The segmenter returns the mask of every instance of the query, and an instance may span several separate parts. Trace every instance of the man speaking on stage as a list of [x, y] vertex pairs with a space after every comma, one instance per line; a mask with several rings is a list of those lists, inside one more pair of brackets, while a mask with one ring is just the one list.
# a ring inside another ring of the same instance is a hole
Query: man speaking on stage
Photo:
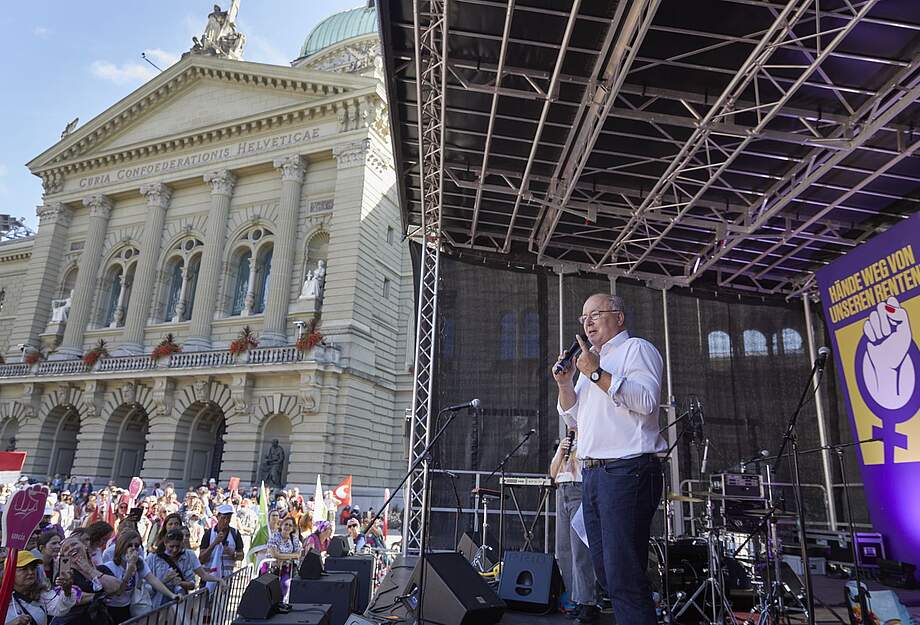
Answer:
[[[587, 339], [577, 338], [581, 351], [574, 363], [565, 361], [565, 351], [552, 369], [559, 393], [558, 411], [569, 427], [577, 429], [579, 442], [577, 453], [583, 472], [583, 513], [595, 574], [610, 598], [617, 623], [624, 625], [656, 625], [656, 617], [651, 588], [646, 574], [651, 521], [662, 496], [662, 472], [657, 454], [666, 450], [666, 443], [659, 434], [659, 404], [663, 361], [658, 351], [649, 341], [628, 335], [624, 300], [617, 295], [595, 294], [586, 299], [580, 319]], [[581, 374], [574, 383], [575, 369]]]

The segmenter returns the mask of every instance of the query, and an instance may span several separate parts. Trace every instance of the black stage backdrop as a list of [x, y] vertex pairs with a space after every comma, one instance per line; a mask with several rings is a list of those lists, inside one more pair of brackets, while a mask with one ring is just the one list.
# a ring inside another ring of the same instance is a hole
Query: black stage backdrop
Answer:
[[[476, 397], [483, 403], [478, 413], [459, 413], [433, 457], [441, 469], [490, 472], [531, 428], [537, 432], [506, 465], [507, 472], [546, 473], [560, 434], [555, 385], [548, 371], [559, 350], [559, 276], [545, 271], [488, 265], [442, 255], [439, 300], [439, 339], [433, 410]], [[705, 412], [705, 437], [710, 440], [707, 473], [717, 472], [766, 449], [775, 454], [811, 366], [801, 299], [790, 303], [672, 288], [667, 295], [674, 399], [680, 415], [691, 396], [699, 397]], [[651, 341], [665, 357], [663, 291], [621, 279], [614, 286], [626, 303], [627, 327], [631, 334]], [[563, 277], [564, 334], [566, 346], [574, 340], [583, 301], [594, 292], [611, 292], [608, 279], [569, 273]], [[823, 391], [831, 443], [853, 440], [835, 381], [833, 359], [829, 359]], [[455, 532], [453, 512], [433, 512], [431, 540], [434, 548], [451, 548]], [[801, 450], [818, 446], [818, 432], [814, 400], [809, 401], [800, 415], [798, 431]], [[681, 478], [700, 478], [700, 448], [687, 439], [679, 447]], [[456, 499], [450, 478], [438, 473], [433, 478], [432, 500], [434, 508], [456, 508]], [[806, 486], [806, 507], [810, 523], [827, 521], [821, 491]], [[823, 484], [820, 456], [814, 453], [800, 460], [804, 484]], [[470, 490], [475, 484], [472, 475], [460, 474], [454, 482], [463, 508], [473, 507]], [[508, 515], [506, 548], [519, 548], [523, 537], [520, 520]], [[534, 510], [539, 499], [538, 488], [520, 488], [517, 493], [522, 510]], [[857, 522], [869, 522], [861, 490], [855, 488], [853, 506]], [[846, 460], [850, 482], [860, 482], [855, 452], [847, 450]], [[813, 312], [818, 345], [827, 344], [819, 313]], [[472, 530], [473, 516], [467, 513], [460, 520], [460, 532]], [[782, 465], [777, 481], [790, 481], [790, 463]], [[536, 526], [535, 544], [543, 548], [543, 521]], [[494, 518], [488, 542], [497, 543], [497, 524]], [[498, 489], [497, 477], [480, 485]], [[668, 403], [666, 383], [662, 381], [662, 403]], [[791, 491], [786, 491], [787, 508], [794, 509]], [[837, 488], [838, 512], [843, 514], [841, 492]], [[842, 481], [835, 466], [834, 482]]]

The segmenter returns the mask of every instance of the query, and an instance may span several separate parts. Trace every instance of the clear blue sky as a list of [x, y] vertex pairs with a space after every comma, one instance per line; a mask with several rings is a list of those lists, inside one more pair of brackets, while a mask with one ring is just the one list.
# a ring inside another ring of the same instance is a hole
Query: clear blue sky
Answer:
[[[0, 10], [0, 68], [5, 94], [0, 100], [0, 212], [26, 218], [31, 228], [36, 226], [35, 206], [41, 203], [41, 181], [28, 172], [24, 164], [55, 143], [68, 122], [78, 116], [81, 126], [158, 73], [139, 56], [143, 51], [163, 69], [191, 47], [191, 37], [201, 35], [214, 0], [157, 0], [153, 2], [102, 0], [63, 2], [59, 0], [30, 0], [23, 2], [4, 2]], [[286, 65], [297, 56], [304, 38], [314, 25], [332, 13], [364, 4], [361, 0], [241, 0], [237, 26], [247, 37], [243, 60]], [[229, 0], [217, 2], [226, 10]]]

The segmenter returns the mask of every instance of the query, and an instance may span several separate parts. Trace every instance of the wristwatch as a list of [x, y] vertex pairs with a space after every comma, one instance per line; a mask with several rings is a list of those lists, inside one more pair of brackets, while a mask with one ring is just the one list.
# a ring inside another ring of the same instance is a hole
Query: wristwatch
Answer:
[[590, 374], [590, 380], [595, 383], [599, 382], [600, 378], [606, 372], [599, 366], [595, 371]]

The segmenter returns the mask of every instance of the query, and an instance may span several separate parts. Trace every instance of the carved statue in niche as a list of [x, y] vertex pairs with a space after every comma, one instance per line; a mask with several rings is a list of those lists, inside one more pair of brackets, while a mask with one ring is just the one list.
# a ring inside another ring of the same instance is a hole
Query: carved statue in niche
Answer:
[[303, 298], [309, 298], [322, 299], [324, 288], [326, 269], [324, 260], [320, 259], [316, 269], [308, 271], [305, 281], [304, 281], [300, 297]]
[[270, 447], [263, 460], [261, 471], [267, 485], [274, 488], [281, 488], [284, 486], [283, 481], [283, 472], [286, 455], [284, 449], [281, 447], [278, 439], [274, 439]]
[[52, 300], [52, 304], [51, 323], [66, 323], [72, 304], [74, 291], [72, 289], [69, 295], [66, 299], [58, 299]]
[[9, 442], [5, 451], [10, 452], [15, 451], [17, 443], [16, 438], [15, 436], [11, 436], [9, 440]]

